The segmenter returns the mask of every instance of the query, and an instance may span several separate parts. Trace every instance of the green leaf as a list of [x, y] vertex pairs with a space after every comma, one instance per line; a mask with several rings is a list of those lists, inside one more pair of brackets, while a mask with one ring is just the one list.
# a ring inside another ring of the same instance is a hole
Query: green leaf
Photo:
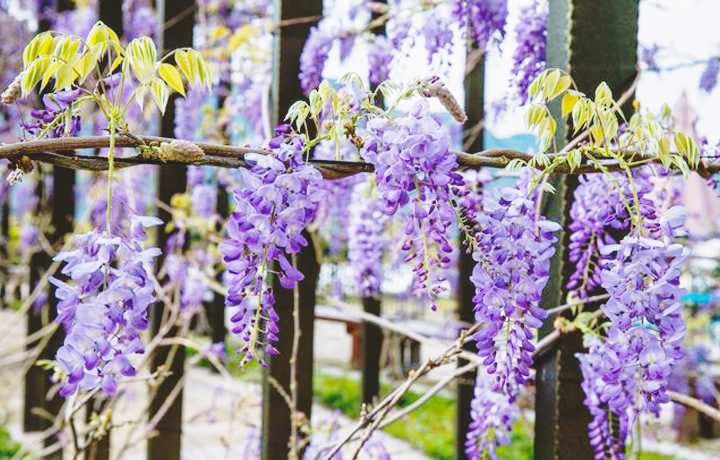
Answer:
[[572, 172], [581, 165], [582, 157], [581, 153], [579, 149], [572, 149], [567, 155], [567, 162]]
[[191, 61], [190, 54], [188, 50], [177, 50], [174, 55], [175, 61], [178, 67], [190, 84], [194, 84], [197, 78], [193, 70], [193, 67]]
[[49, 61], [49, 57], [42, 57], [34, 60], [28, 68], [23, 74], [21, 81], [21, 90], [23, 97], [30, 93], [42, 78]]
[[56, 61], [51, 64], [47, 66], [43, 74], [42, 79], [41, 86], [41, 90], [45, 88], [48, 83], [50, 79], [54, 78], [56, 73], [61, 66], [63, 66], [63, 63], [59, 61]]
[[52, 51], [54, 42], [54, 38], [51, 32], [44, 32], [35, 36], [26, 46], [23, 52], [23, 64], [24, 68], [28, 68], [31, 63], [39, 56], [46, 55]]
[[563, 96], [561, 104], [562, 116], [564, 118], [573, 111], [575, 105], [579, 99], [579, 96], [569, 93], [567, 93]]
[[610, 105], [613, 101], [612, 92], [606, 82], [601, 82], [597, 87], [595, 93], [595, 103], [599, 105]]
[[164, 114], [169, 98], [170, 92], [168, 87], [161, 79], [157, 79], [153, 80], [150, 86], [151, 94], [154, 102], [162, 114]]
[[310, 92], [309, 97], [310, 111], [313, 117], [316, 118], [320, 115], [323, 105], [322, 99], [320, 95], [317, 90], [314, 89]]
[[142, 37], [131, 41], [127, 47], [126, 59], [130, 66], [137, 80], [142, 84], [149, 84], [155, 79], [155, 68], [157, 55], [157, 51], [153, 42], [149, 37]]
[[680, 170], [684, 177], [688, 177], [690, 173], [690, 168], [682, 157], [675, 155], [671, 157], [673, 161], [678, 168]]
[[561, 75], [560, 71], [556, 69], [552, 69], [548, 74], [546, 79], [544, 83], [543, 94], [544, 98], [548, 101], [552, 100], [552, 95], [555, 90], [556, 85], [559, 83]]
[[572, 84], [572, 78], [567, 75], [563, 75], [558, 81], [555, 86], [550, 96], [549, 100], [555, 99], [558, 96], [569, 89]]
[[187, 95], [186, 94], [181, 74], [176, 67], [170, 64], [166, 63], [161, 63], [158, 67], [158, 73], [160, 77], [164, 80], [167, 85], [175, 91], [184, 96]]

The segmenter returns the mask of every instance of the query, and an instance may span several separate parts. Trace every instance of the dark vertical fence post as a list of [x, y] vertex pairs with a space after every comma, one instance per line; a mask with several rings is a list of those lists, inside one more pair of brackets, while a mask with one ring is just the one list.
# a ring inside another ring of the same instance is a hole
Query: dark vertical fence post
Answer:
[[[368, 322], [363, 322], [362, 328], [362, 403], [370, 404], [379, 396], [380, 388], [380, 364], [383, 336], [381, 328], [375, 324]], [[381, 313], [381, 303], [380, 294], [376, 297], [362, 297], [363, 310], [367, 313], [379, 316]], [[385, 25], [375, 28], [374, 33], [378, 35], [385, 35]], [[381, 15], [373, 11], [372, 20], [378, 19]], [[382, 96], [380, 95], [376, 103], [382, 105]], [[375, 3], [382, 3], [387, 4], [387, 0], [383, 0]], [[377, 89], [372, 86], [372, 90]]]
[[[162, 26], [159, 37], [160, 44], [159, 49], [165, 52], [173, 49], [192, 46], [195, 14], [183, 14], [194, 5], [194, 0], [158, 0], [156, 4], [161, 26], [171, 21], [171, 25], [166, 28]], [[181, 388], [167, 410], [160, 418], [156, 426], [157, 436], [148, 439], [147, 454], [149, 459], [179, 460], [181, 456], [181, 443], [183, 392]], [[153, 371], [164, 365], [171, 358], [168, 370], [171, 374], [160, 383], [150, 405], [149, 418], [153, 418], [180, 383], [184, 373], [185, 355], [185, 347], [160, 346], [153, 355], [152, 362]], [[159, 169], [158, 184], [158, 200], [168, 204], [175, 193], [184, 193], [186, 189], [186, 167], [164, 165]], [[175, 104], [176, 94], [171, 97], [161, 123], [161, 136], [174, 137]], [[165, 306], [159, 301], [153, 309], [152, 320], [152, 330], [154, 334], [160, 330], [164, 315]], [[158, 246], [164, 251], [169, 234], [161, 229], [158, 233]], [[159, 208], [158, 215], [165, 223], [173, 217], [166, 211]], [[173, 337], [179, 333], [178, 326], [173, 326], [166, 336]], [[158, 259], [158, 266], [162, 265], [163, 258]]]
[[[484, 57], [476, 61], [471, 63], [472, 67], [466, 77], [465, 88], [465, 108], [468, 119], [464, 127], [469, 131], [469, 142], [465, 149], [470, 152], [483, 150], [484, 139], [483, 132], [479, 127], [484, 117]], [[461, 231], [459, 236], [460, 240], [458, 260], [458, 319], [462, 322], [471, 324], [475, 322], [473, 309], [474, 305], [473, 300], [475, 289], [470, 279], [474, 265], [471, 254]], [[457, 393], [455, 459], [466, 460], [465, 447], [466, 436], [470, 422], [470, 409], [473, 396], [476, 371], [464, 375], [458, 380]], [[474, 342], [468, 342], [464, 347], [470, 351], [474, 351]], [[460, 359], [457, 366], [464, 366], [468, 361]]]
[[[549, 0], [547, 61], [549, 67], [557, 67], [570, 71], [580, 90], [592, 95], [597, 84], [606, 80], [616, 97], [631, 84], [636, 72], [638, 5], [636, 0], [621, 0], [614, 2], [589, 2], [581, 0]], [[575, 354], [583, 350], [581, 333], [564, 334], [554, 350], [537, 363], [536, 386], [535, 459], [563, 459], [594, 458], [588, 436], [588, 424], [590, 416], [583, 403], [584, 395], [580, 385], [582, 377]], [[572, 270], [566, 249], [569, 242], [569, 233], [563, 232], [558, 250], [552, 264], [550, 281], [544, 292], [543, 305], [548, 308], [564, 303], [567, 297], [565, 286]], [[574, 191], [579, 181], [575, 175], [555, 179], [556, 192], [549, 199], [547, 216], [567, 227]], [[564, 123], [559, 122], [557, 140], [560, 148], [566, 143], [569, 131]], [[548, 322], [543, 334], [549, 331], [552, 321]], [[555, 107], [555, 115], [560, 111]]]
[[[279, 316], [280, 337], [276, 345], [280, 355], [271, 359], [268, 367], [263, 373], [262, 458], [268, 460], [288, 458], [291, 429], [290, 422], [290, 410], [282, 397], [270, 382], [272, 378], [289, 394], [291, 354], [294, 333], [293, 324], [293, 292], [281, 287], [276, 277], [273, 284], [276, 300], [276, 309]], [[295, 365], [297, 378], [297, 409], [310, 420], [312, 403], [315, 293], [319, 268], [311, 240], [306, 236], [310, 243], [297, 257], [298, 268], [306, 277], [298, 285], [300, 305], [299, 312], [300, 333], [299, 351]], [[310, 29], [311, 24], [301, 24], [278, 28], [275, 35], [272, 99], [272, 123], [281, 121], [292, 103], [304, 97], [299, 84], [299, 58]], [[302, 17], [321, 15], [323, 10], [323, 0], [287, 1], [276, 0], [275, 5], [275, 22]]]
[[[46, 204], [51, 213], [51, 232], [48, 236], [51, 244], [57, 249], [63, 244], [65, 236], [73, 231], [73, 219], [75, 207], [74, 193], [75, 175], [73, 170], [54, 167], [52, 171], [53, 181], [53, 193], [47, 200], [43, 200], [45, 189], [42, 174], [40, 174], [37, 191], [40, 207]], [[48, 399], [49, 391], [51, 387], [51, 373], [33, 365], [25, 375], [24, 416], [23, 423], [25, 431], [39, 431], [47, 429], [52, 425], [52, 421], [33, 413], [33, 409], [37, 408], [52, 416], [59, 414], [64, 400], [57, 394]], [[49, 269], [51, 262], [51, 255], [42, 250], [32, 255], [30, 263], [30, 286], [34, 289]], [[38, 359], [51, 360], [64, 341], [64, 332], [62, 327], [58, 327], [39, 354]], [[44, 326], [40, 313], [36, 313], [31, 309], [28, 314], [28, 335], [36, 332]], [[57, 304], [52, 287], [48, 287], [47, 317], [50, 322], [57, 317]], [[62, 0], [56, 3], [58, 12], [72, 9], [72, 1]], [[49, 446], [57, 441], [54, 437], [45, 437], [44, 446]], [[62, 451], [53, 454], [47, 458], [62, 459]], [[28, 349], [35, 348], [42, 339], [27, 344]], [[41, 21], [40, 28], [46, 30], [49, 26], [48, 21]]]

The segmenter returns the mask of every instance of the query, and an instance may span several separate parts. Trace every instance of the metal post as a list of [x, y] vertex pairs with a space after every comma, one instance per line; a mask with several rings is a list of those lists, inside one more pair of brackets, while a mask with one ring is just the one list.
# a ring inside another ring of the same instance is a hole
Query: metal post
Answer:
[[[383, 334], [381, 328], [375, 324], [368, 322], [362, 322], [362, 375], [362, 403], [367, 404], [372, 404], [375, 399], [379, 396], [380, 390], [380, 363], [383, 338]], [[382, 309], [380, 297], [362, 297], [362, 303], [364, 312], [379, 316]], [[375, 35], [385, 35], [385, 26], [382, 25], [374, 30]], [[383, 105], [382, 97], [381, 93], [375, 103], [381, 106]], [[380, 17], [379, 13], [373, 12], [371, 20], [374, 20]], [[376, 3], [382, 3], [387, 4], [387, 0], [383, 0]]]
[[[477, 131], [477, 126], [484, 121], [484, 58], [479, 59], [466, 77], [465, 86], [465, 109], [468, 119], [465, 125], [466, 129], [470, 130], [471, 141], [467, 151], [479, 151], [483, 149], [484, 139], [482, 130]], [[470, 324], [475, 323], [473, 298], [476, 291], [470, 279], [474, 265], [471, 254], [461, 231], [459, 236], [460, 240], [458, 260], [458, 320]], [[474, 371], [465, 375], [458, 380], [457, 391], [455, 458], [459, 460], [467, 459], [465, 452], [465, 442], [471, 419], [470, 415], [476, 372]], [[470, 341], [463, 347], [467, 350], [473, 352], [475, 347], [474, 342]], [[461, 367], [467, 364], [467, 360], [459, 359], [457, 366]]]
[[[570, 71], [580, 90], [592, 95], [597, 84], [605, 80], [616, 96], [630, 85], [636, 74], [638, 11], [638, 3], [634, 0], [621, 0], [614, 2], [590, 2], [579, 0], [549, 0], [547, 61], [549, 67], [557, 67]], [[535, 459], [566, 459], [593, 458], [593, 452], [589, 443], [588, 432], [589, 414], [583, 403], [584, 395], [580, 385], [582, 377], [575, 354], [583, 351], [581, 333], [563, 334], [556, 348], [537, 362], [536, 386]], [[572, 270], [565, 248], [569, 245], [569, 233], [564, 231], [560, 237], [561, 242], [552, 264], [550, 281], [544, 292], [543, 305], [548, 308], [564, 303], [567, 298], [566, 285]], [[553, 181], [556, 191], [548, 200], [546, 215], [567, 228], [574, 191], [578, 184], [577, 176], [564, 176]], [[557, 140], [560, 148], [566, 143], [570, 132], [564, 123], [559, 122]], [[553, 325], [549, 320], [541, 333], [546, 334]], [[560, 108], [554, 107], [556, 116]]]
[[[194, 4], [194, 0], [160, 0], [156, 2], [161, 26], [172, 20], [170, 27], [161, 28], [159, 49], [167, 51], [178, 48], [193, 46], [194, 14], [185, 14]], [[154, 428], [158, 434], [148, 440], [147, 453], [148, 458], [153, 459], [179, 460], [181, 456], [181, 443], [183, 400], [183, 391], [181, 387], [166, 412], [161, 416]], [[153, 371], [169, 362], [168, 370], [171, 374], [160, 383], [151, 402], [149, 416], [151, 420], [155, 415], [182, 383], [185, 360], [185, 347], [159, 346], [152, 358], [152, 367]], [[174, 194], [186, 192], [186, 166], [171, 166], [165, 165], [159, 169], [158, 186], [158, 199], [164, 203], [169, 203]], [[175, 103], [176, 94], [171, 97], [161, 122], [161, 136], [174, 137]], [[152, 320], [152, 330], [154, 335], [160, 330], [166, 308], [162, 302], [158, 302], [153, 309]], [[164, 251], [169, 235], [161, 229], [158, 233], [158, 246]], [[160, 208], [157, 215], [166, 223], [171, 219], [171, 214]], [[179, 327], [175, 324], [168, 333], [166, 337], [173, 337], [179, 334]], [[162, 265], [163, 257], [158, 259], [158, 266]]]
[[[293, 292], [281, 287], [276, 278], [273, 284], [279, 321], [280, 335], [276, 347], [281, 354], [269, 360], [269, 366], [263, 373], [262, 456], [263, 460], [287, 459], [289, 454], [290, 424], [290, 411], [285, 401], [270, 382], [274, 380], [289, 394], [291, 352], [294, 332], [292, 316], [293, 308]], [[296, 365], [297, 385], [297, 410], [303, 413], [309, 422], [311, 418], [313, 377], [314, 315], [316, 296], [315, 292], [319, 268], [311, 240], [306, 234], [310, 243], [297, 257], [298, 269], [306, 276], [298, 286], [300, 302], [300, 326], [301, 334]], [[272, 99], [272, 123], [279, 123], [292, 103], [304, 97], [299, 84], [299, 58], [312, 24], [298, 24], [279, 28], [275, 34]], [[323, 0], [289, 1], [275, 0], [275, 22], [302, 17], [321, 15], [323, 10]]]

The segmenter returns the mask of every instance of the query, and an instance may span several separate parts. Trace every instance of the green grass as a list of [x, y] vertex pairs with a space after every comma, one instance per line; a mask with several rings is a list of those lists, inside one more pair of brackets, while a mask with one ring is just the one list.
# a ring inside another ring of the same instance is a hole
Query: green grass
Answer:
[[[405, 418], [387, 426], [384, 430], [389, 434], [407, 442], [434, 459], [443, 460], [450, 460], [454, 458], [455, 399], [436, 394], [422, 406], [409, 414]], [[314, 377], [314, 394], [315, 400], [328, 407], [335, 409], [352, 418], [359, 418], [360, 383], [353, 378], [316, 373]], [[533, 458], [533, 438], [532, 427], [526, 421], [519, 421], [512, 432], [510, 444], [497, 449], [497, 456], [504, 460], [525, 460]], [[670, 457], [651, 452], [642, 452], [638, 460], [674, 460]], [[419, 394], [410, 390], [400, 401], [399, 406], [404, 407], [418, 399]], [[381, 394], [386, 395], [394, 388], [390, 385], [381, 385]]]
[[20, 444], [12, 440], [8, 431], [4, 427], [0, 426], [0, 459], [10, 459], [18, 452], [20, 448]]
[[[444, 460], [453, 458], [454, 446], [454, 433], [455, 405], [452, 399], [442, 396], [434, 396], [418, 409], [403, 419], [389, 425], [384, 429], [388, 434], [407, 441], [433, 458]], [[338, 410], [350, 417], [355, 418], [359, 417], [360, 385], [356, 380], [350, 378], [317, 373], [314, 378], [314, 395], [317, 401], [324, 405]], [[409, 390], [400, 401], [399, 407], [405, 407], [418, 399], [420, 394]], [[391, 385], [382, 385], [381, 394], [388, 394], [392, 389]]]

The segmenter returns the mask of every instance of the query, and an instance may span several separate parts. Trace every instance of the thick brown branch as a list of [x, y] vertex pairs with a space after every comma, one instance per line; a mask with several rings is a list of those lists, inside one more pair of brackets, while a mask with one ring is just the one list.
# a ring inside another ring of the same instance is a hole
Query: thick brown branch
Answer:
[[[0, 159], [14, 159], [25, 155], [33, 160], [67, 168], [100, 171], [108, 169], [107, 157], [75, 154], [72, 150], [107, 148], [110, 140], [109, 136], [91, 136], [43, 139], [0, 145]], [[205, 153], [205, 158], [170, 161], [163, 161], [155, 158], [138, 155], [122, 158], [116, 158], [115, 163], [119, 169], [142, 164], [183, 164], [206, 165], [229, 168], [246, 167], [244, 156], [248, 153], [269, 154], [273, 152], [265, 148], [246, 146], [233, 146], [205, 143], [196, 143]], [[490, 149], [475, 153], [455, 152], [460, 169], [495, 168], [504, 168], [513, 160], [531, 161], [534, 156], [525, 152], [508, 149]], [[375, 170], [371, 164], [362, 162], [319, 160], [310, 160], [327, 179], [337, 179]], [[175, 139], [152, 136], [116, 136], [116, 147], [157, 147], [163, 142], [171, 142]], [[584, 164], [572, 170], [564, 163], [552, 169], [554, 174], [581, 174], [602, 172], [595, 164]], [[697, 170], [704, 177], [720, 171], [720, 161], [703, 160]], [[603, 162], [603, 169], [607, 171], [616, 171], [622, 168], [616, 161]], [[627, 153], [637, 161], [645, 160], [652, 161], [656, 160], [631, 152]], [[556, 154], [551, 153], [547, 156], [552, 159]], [[541, 171], [545, 167], [537, 165]]]

